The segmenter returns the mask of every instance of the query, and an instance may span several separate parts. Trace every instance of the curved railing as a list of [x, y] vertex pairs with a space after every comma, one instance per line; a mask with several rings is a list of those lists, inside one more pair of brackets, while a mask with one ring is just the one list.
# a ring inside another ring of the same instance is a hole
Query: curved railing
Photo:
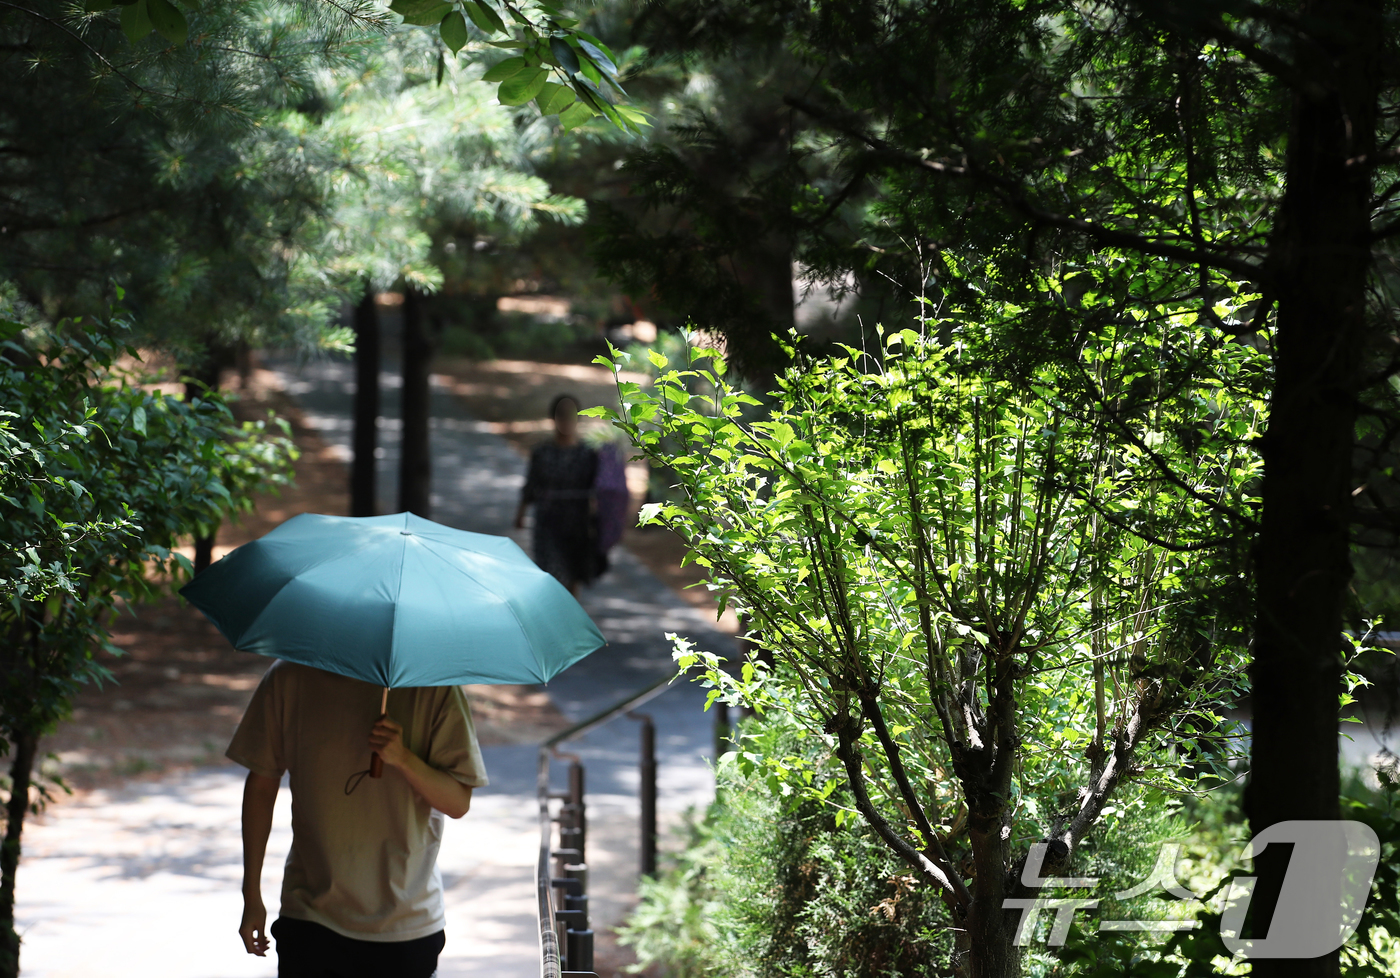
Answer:
[[[634, 710], [665, 691], [674, 677], [670, 674], [620, 702], [544, 741], [539, 750], [537, 791], [541, 837], [537, 871], [537, 890], [542, 978], [580, 977], [592, 974], [592, 932], [588, 925], [586, 905], [587, 876], [583, 765], [575, 758], [570, 768], [569, 791], [558, 794], [550, 792], [550, 762], [558, 753], [558, 745], [582, 736], [603, 725]], [[654, 789], [654, 764], [649, 786], [643, 778], [643, 860], [655, 836]], [[563, 800], [558, 819], [561, 831], [561, 847], [556, 850], [553, 845], [553, 825], [556, 820], [550, 809], [551, 800]], [[573, 901], [585, 909], [556, 907], [555, 889], [564, 889], [567, 897], [585, 898]], [[649, 717], [638, 717], [644, 721], [644, 767], [653, 742]], [[561, 876], [555, 877], [551, 863], [557, 858], [561, 863]]]

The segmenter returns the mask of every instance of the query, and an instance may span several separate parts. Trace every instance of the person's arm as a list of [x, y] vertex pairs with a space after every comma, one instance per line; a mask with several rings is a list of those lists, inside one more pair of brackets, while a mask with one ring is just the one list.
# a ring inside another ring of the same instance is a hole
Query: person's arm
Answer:
[[522, 487], [520, 498], [514, 521], [515, 528], [523, 529], [525, 525], [525, 517], [527, 509], [534, 500], [536, 485], [535, 485], [538, 468], [537, 461], [537, 452], [532, 451], [527, 468], [526, 480]]
[[372, 729], [369, 741], [371, 749], [379, 753], [385, 764], [399, 770], [416, 793], [432, 807], [454, 819], [460, 818], [469, 811], [473, 788], [463, 784], [447, 773], [429, 765], [415, 754], [405, 748], [402, 742], [402, 726], [386, 717], [378, 720]]
[[261, 876], [280, 780], [261, 775], [250, 771], [245, 782], [242, 811], [242, 833], [244, 868], [242, 889], [244, 910], [239, 932], [248, 953], [265, 957], [269, 946], [266, 928], [266, 912], [261, 893]]

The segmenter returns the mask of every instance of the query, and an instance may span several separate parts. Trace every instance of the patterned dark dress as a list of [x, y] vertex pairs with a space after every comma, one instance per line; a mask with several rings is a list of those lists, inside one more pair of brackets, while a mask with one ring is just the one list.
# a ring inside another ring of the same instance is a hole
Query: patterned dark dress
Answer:
[[564, 447], [551, 440], [535, 448], [531, 455], [526, 482], [522, 490], [522, 501], [535, 507], [533, 545], [535, 562], [566, 586], [591, 583], [598, 573], [595, 523], [591, 508], [598, 463], [597, 451], [583, 444]]

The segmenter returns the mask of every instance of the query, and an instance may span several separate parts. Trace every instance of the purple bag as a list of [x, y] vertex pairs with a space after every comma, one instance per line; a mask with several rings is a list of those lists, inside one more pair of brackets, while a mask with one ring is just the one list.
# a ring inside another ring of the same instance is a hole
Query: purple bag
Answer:
[[598, 462], [594, 486], [597, 509], [597, 548], [600, 555], [605, 555], [622, 537], [629, 509], [629, 495], [626, 481], [625, 464], [622, 454], [617, 445], [609, 443], [598, 448]]

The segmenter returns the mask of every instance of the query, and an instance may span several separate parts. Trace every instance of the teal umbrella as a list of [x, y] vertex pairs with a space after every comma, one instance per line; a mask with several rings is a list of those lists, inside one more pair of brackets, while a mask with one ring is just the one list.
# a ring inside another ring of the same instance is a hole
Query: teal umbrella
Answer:
[[510, 538], [456, 530], [408, 513], [362, 518], [301, 514], [212, 564], [180, 591], [204, 613], [237, 649], [292, 661], [389, 688], [480, 683], [543, 683], [605, 643], [604, 637], [572, 595], [553, 576], [539, 569]]
[[[291, 661], [383, 686], [382, 716], [390, 688], [478, 683], [542, 683], [604, 644], [605, 638], [566, 588], [534, 564], [510, 538], [456, 530], [408, 513], [362, 518], [301, 514], [212, 564], [180, 591], [204, 613], [237, 649]], [[382, 759], [375, 753], [368, 773], [377, 778], [382, 773]]]

